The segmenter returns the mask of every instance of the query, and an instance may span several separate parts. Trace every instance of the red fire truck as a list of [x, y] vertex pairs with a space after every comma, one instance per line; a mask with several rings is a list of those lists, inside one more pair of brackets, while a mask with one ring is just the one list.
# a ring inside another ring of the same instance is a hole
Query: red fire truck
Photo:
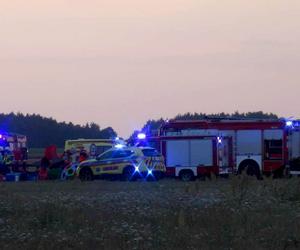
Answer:
[[167, 175], [179, 177], [186, 181], [191, 180], [198, 176], [208, 176], [212, 173], [218, 175], [227, 175], [233, 173], [240, 173], [244, 172], [250, 175], [254, 175], [261, 179], [261, 174], [270, 175], [283, 175], [288, 169], [290, 174], [300, 175], [300, 121], [272, 120], [241, 120], [219, 119], [208, 119], [206, 120], [184, 121], [169, 121], [162, 125], [157, 136], [153, 137], [149, 140], [151, 144], [161, 151], [165, 158], [167, 169]]

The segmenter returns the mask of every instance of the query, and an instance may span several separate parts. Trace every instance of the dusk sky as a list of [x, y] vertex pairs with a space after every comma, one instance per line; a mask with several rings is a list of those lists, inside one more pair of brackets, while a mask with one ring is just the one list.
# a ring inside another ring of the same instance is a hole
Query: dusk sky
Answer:
[[241, 112], [262, 110], [266, 112], [273, 112], [281, 116], [300, 118], [300, 0], [153, 0], [149, 1], [137, 0], [2, 0], [0, 4], [0, 84], [1, 88], [0, 111], [6, 113], [11, 112], [36, 113], [62, 121], [83, 124], [94, 121], [102, 127], [112, 126], [121, 136], [127, 136], [134, 130], [139, 128], [150, 118], [170, 118], [179, 113], [190, 112], [233, 112], [237, 110]]

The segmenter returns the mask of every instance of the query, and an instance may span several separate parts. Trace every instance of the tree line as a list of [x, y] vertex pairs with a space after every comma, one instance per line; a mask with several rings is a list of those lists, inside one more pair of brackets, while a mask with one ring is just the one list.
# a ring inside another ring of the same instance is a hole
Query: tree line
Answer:
[[59, 147], [64, 147], [65, 140], [72, 139], [84, 138], [89, 139], [110, 139], [116, 137], [116, 132], [110, 127], [101, 130], [99, 125], [95, 123], [88, 123], [85, 125], [76, 125], [70, 122], [69, 123], [63, 122], [59, 122], [52, 118], [47, 118], [40, 115], [34, 114], [26, 114], [26, 115], [19, 113], [11, 113], [9, 114], [0, 114], [0, 132], [16, 133], [26, 135], [28, 140], [28, 146], [32, 148], [43, 148], [53, 144]]

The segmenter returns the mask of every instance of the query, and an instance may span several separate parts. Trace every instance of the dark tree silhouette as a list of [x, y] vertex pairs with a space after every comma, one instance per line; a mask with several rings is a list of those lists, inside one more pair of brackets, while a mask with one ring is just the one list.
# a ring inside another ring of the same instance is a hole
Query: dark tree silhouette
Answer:
[[53, 144], [57, 145], [59, 147], [63, 147], [65, 140], [70, 139], [76, 139], [80, 138], [93, 139], [99, 138], [100, 139], [108, 139], [116, 137], [116, 133], [111, 127], [101, 130], [98, 124], [92, 123], [88, 123], [84, 126], [76, 125], [70, 122], [69, 123], [63, 122], [58, 122], [52, 118], [46, 118], [36, 114], [28, 115], [30, 114], [24, 115], [20, 113], [15, 114], [12, 113], [8, 114], [0, 114], [0, 131], [5, 131], [13, 133], [17, 133], [26, 135], [28, 139], [28, 146], [38, 148], [47, 146]]

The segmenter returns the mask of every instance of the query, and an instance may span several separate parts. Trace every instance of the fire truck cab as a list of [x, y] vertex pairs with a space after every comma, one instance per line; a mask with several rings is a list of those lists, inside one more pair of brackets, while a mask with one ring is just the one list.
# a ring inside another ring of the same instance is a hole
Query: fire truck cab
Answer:
[[[262, 174], [271, 175], [282, 175], [285, 169], [289, 169], [291, 163], [300, 157], [300, 141], [299, 122], [294, 121], [274, 120], [240, 120], [218, 119], [210, 119], [206, 120], [186, 121], [169, 121], [162, 125], [156, 137], [153, 136], [151, 140], [161, 152], [165, 158], [167, 170], [167, 175], [179, 177], [185, 181], [193, 179], [198, 176], [223, 175], [233, 174], [245, 172], [249, 175], [254, 175], [260, 178]], [[300, 174], [294, 168], [291, 174]]]

